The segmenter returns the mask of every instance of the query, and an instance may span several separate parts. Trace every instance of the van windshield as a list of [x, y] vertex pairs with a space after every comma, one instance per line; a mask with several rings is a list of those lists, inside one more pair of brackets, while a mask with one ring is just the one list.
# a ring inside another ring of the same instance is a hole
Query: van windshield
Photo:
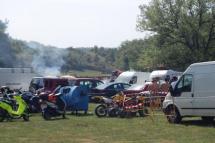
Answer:
[[43, 88], [44, 84], [43, 79], [41, 78], [36, 78], [32, 79], [32, 80], [30, 84], [30, 86], [35, 88], [36, 90], [40, 88]]

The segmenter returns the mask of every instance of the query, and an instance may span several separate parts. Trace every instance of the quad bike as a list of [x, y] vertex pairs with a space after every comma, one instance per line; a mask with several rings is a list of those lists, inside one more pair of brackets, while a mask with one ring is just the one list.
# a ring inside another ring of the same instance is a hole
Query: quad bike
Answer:
[[27, 103], [24, 101], [20, 95], [15, 95], [9, 94], [11, 95], [4, 96], [0, 101], [0, 122], [4, 121], [6, 118], [7, 120], [23, 118], [25, 122], [26, 121], [29, 121], [29, 112]]

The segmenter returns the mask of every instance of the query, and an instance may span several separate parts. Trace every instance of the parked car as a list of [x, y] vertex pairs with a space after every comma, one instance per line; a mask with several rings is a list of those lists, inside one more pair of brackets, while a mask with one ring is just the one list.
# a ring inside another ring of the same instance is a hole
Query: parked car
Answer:
[[72, 86], [85, 86], [89, 89], [91, 89], [97, 87], [99, 85], [103, 84], [103, 81], [93, 78], [72, 78], [68, 80], [69, 85]]
[[92, 97], [97, 96], [101, 96], [110, 97], [116, 94], [121, 91], [123, 91], [131, 86], [130, 84], [117, 82], [112, 82], [108, 83], [102, 84], [91, 90], [90, 94], [89, 92], [90, 99], [92, 99]]
[[147, 91], [147, 88], [149, 84], [150, 83], [152, 82], [147, 82], [144, 84], [135, 84], [131, 86], [130, 87], [123, 91], [123, 93], [127, 95], [127, 96], [132, 95], [138, 94], [144, 91]]

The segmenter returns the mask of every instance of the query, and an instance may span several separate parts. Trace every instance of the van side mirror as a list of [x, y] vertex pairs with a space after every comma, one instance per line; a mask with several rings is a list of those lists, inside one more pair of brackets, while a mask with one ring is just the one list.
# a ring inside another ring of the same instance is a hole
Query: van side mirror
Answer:
[[182, 89], [174, 88], [171, 86], [170, 85], [169, 91], [171, 94], [171, 96], [176, 97], [180, 96], [182, 91], [180, 90]]

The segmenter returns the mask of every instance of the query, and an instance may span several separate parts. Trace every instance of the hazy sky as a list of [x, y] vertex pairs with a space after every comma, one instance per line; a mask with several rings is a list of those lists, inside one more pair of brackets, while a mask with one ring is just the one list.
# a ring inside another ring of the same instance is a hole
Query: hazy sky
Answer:
[[138, 6], [141, 4], [146, 3], [150, 0], [0, 0], [0, 20], [9, 20], [7, 33], [14, 38], [29, 41], [37, 41], [46, 45], [51, 45], [61, 47], [80, 47], [82, 46], [87, 47], [97, 45], [97, 46], [112, 47], [118, 47], [122, 41], [135, 39], [136, 38], [144, 38], [145, 34], [136, 31], [136, 24], [137, 16], [140, 12]]

